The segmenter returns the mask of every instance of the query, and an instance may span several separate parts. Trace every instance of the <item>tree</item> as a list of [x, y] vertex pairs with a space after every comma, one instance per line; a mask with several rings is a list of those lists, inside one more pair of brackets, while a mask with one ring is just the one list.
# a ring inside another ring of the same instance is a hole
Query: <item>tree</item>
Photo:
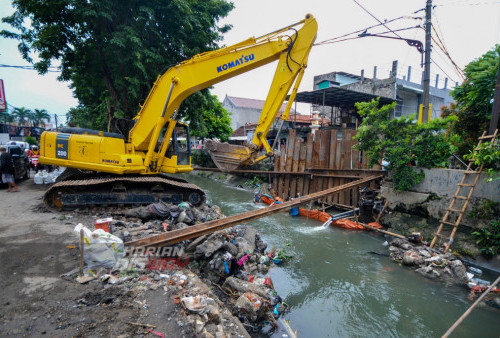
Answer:
[[358, 142], [355, 148], [366, 153], [370, 161], [368, 165], [380, 164], [383, 158], [389, 163], [387, 168], [392, 174], [395, 190], [407, 190], [424, 178], [424, 172], [413, 169], [412, 164], [427, 168], [446, 166], [449, 158], [454, 150], [446, 134], [440, 131], [445, 129], [456, 120], [456, 117], [449, 117], [445, 119], [437, 119], [418, 125], [413, 122], [414, 116], [404, 116], [398, 119], [391, 119], [390, 115], [394, 108], [395, 103], [379, 107], [379, 100], [371, 100], [373, 101], [356, 103], [356, 107], [363, 120], [355, 137]]
[[12, 113], [17, 120], [17, 123], [20, 125], [24, 125], [28, 120], [30, 116], [31, 112], [32, 111], [24, 107], [17, 107], [16, 109], [15, 107]]
[[50, 122], [50, 116], [46, 109], [35, 109], [33, 113], [34, 115], [34, 121], [33, 125], [36, 127], [40, 126], [45, 127], [46, 123], [47, 122], [45, 121]]
[[6, 111], [7, 112], [0, 112], [0, 123], [5, 123], [14, 122], [14, 116]]
[[[180, 116], [185, 116], [193, 130], [192, 135], [201, 138], [217, 138], [224, 142], [228, 140], [232, 133], [231, 125], [230, 113], [222, 107], [222, 104], [220, 103], [215, 95], [206, 95], [204, 91], [196, 93], [188, 98], [186, 104], [182, 108], [180, 112]], [[191, 107], [196, 107], [196, 112], [190, 112]]]
[[[13, 2], [16, 11], [12, 16], [1, 19], [13, 27], [15, 31], [0, 31], [1, 36], [20, 40], [18, 48], [25, 59], [34, 63], [34, 67], [42, 74], [46, 73], [54, 60], [59, 61], [61, 73], [59, 80], [72, 82], [71, 86], [80, 106], [69, 115], [82, 117], [81, 122], [94, 123], [99, 122], [100, 129], [108, 128], [112, 119], [120, 117], [131, 118], [136, 115], [140, 102], [144, 101], [158, 75], [164, 72], [167, 67], [202, 52], [215, 49], [222, 34], [230, 29], [229, 25], [217, 26], [218, 19], [226, 16], [233, 7], [232, 3], [222, 0], [133, 0], [125, 2], [121, 0], [105, 0], [95, 1], [73, 0], [44, 1], [32, 0], [18, 0]], [[193, 115], [203, 112], [191, 106], [188, 111], [192, 120], [197, 118]], [[40, 61], [34, 62], [31, 57], [34, 53]]]
[[444, 117], [454, 115], [458, 117], [458, 122], [452, 126], [450, 131], [460, 137], [457, 144], [459, 154], [463, 156], [471, 151], [477, 143], [477, 138], [481, 135], [483, 131], [488, 130], [492, 109], [492, 98], [493, 98], [499, 59], [500, 49], [500, 45], [496, 45], [493, 49], [468, 64], [465, 68], [465, 73], [466, 79], [461, 85], [456, 87], [450, 94], [455, 99], [456, 104], [442, 108]]

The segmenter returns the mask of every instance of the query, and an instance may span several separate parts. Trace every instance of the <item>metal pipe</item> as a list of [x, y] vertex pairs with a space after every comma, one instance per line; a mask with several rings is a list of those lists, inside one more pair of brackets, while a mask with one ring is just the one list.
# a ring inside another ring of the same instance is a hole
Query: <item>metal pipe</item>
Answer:
[[161, 118], [163, 118], [166, 112], [173, 89], [173, 88], [176, 82], [172, 81], [168, 94], [166, 100], [161, 116]]
[[284, 121], [283, 119], [282, 119], [276, 135], [272, 146], [271, 149], [274, 151], [278, 141], [279, 141], [279, 138]]

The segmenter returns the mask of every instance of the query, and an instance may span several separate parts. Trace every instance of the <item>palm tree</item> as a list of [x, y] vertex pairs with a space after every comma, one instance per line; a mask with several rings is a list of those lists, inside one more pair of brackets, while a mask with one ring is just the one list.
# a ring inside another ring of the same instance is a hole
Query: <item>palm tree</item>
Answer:
[[28, 125], [32, 125], [33, 127], [37, 126], [35, 124], [35, 114], [31, 109], [28, 114], [27, 119]]
[[14, 108], [14, 109], [12, 113], [17, 119], [19, 125], [24, 125], [29, 116], [31, 112], [31, 110], [25, 108], [25, 107], [22, 107], [18, 108]]
[[13, 115], [8, 113], [9, 112], [0, 112], [0, 123], [7, 123], [12, 122], [14, 121], [14, 117]]
[[34, 114], [33, 124], [35, 127], [40, 126], [45, 127], [46, 123], [46, 122], [50, 122], [50, 116], [46, 109], [36, 109], [35, 108], [33, 116]]

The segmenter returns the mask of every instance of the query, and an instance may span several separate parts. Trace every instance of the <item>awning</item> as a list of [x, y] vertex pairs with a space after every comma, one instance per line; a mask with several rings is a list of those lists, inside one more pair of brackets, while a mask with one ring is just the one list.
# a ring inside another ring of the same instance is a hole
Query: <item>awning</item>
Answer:
[[[360, 92], [346, 89], [339, 87], [330, 87], [328, 88], [306, 92], [297, 93], [295, 101], [298, 102], [329, 106], [333, 107], [348, 108], [355, 109], [355, 102], [368, 102], [379, 97], [375, 95]], [[379, 102], [384, 105], [394, 102], [394, 100], [390, 98], [380, 96]]]

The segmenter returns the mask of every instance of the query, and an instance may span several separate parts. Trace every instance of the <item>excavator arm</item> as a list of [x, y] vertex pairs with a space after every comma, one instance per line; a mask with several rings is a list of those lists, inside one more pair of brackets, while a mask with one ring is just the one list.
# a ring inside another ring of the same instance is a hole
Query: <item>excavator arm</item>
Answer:
[[[218, 167], [226, 171], [245, 165], [253, 164], [273, 154], [271, 147], [267, 141], [266, 136], [291, 88], [293, 89], [286, 109], [281, 118], [286, 120], [304, 71], [307, 66], [307, 59], [317, 34], [317, 22], [309, 13], [304, 20], [257, 38], [250, 38], [237, 44], [213, 51], [201, 54], [172, 67], [158, 78], [136, 118], [136, 122], [129, 134], [129, 141], [135, 152], [144, 152], [144, 167], [147, 172], [172, 172], [167, 168], [176, 165], [169, 162], [165, 155], [173, 132], [176, 126], [175, 113], [183, 101], [191, 94], [214, 84], [278, 60], [277, 68], [252, 141], [248, 146], [237, 146], [215, 142], [207, 142], [207, 147]], [[258, 158], [257, 151], [263, 145], [267, 153]]]
[[[229, 170], [245, 164], [251, 164], [273, 154], [271, 148], [266, 139], [266, 135], [290, 89], [293, 88], [287, 109], [281, 118], [286, 119], [295, 94], [307, 64], [307, 59], [317, 32], [317, 23], [312, 15], [307, 15], [304, 20], [257, 38], [253, 37], [231, 46], [197, 55], [190, 59], [171, 67], [155, 81], [153, 87], [135, 119], [135, 123], [127, 134], [107, 133], [79, 128], [57, 132], [44, 132], [41, 137], [41, 163], [120, 175], [151, 175], [163, 173], [179, 173], [192, 171], [189, 156], [178, 151], [182, 142], [189, 137], [187, 126], [181, 122], [176, 121], [176, 112], [180, 105], [187, 97], [195, 92], [227, 79], [249, 71], [274, 61], [279, 61], [253, 140], [249, 146], [233, 146], [221, 143], [212, 143], [207, 146], [218, 166], [225, 170]], [[257, 151], [263, 143], [267, 154], [259, 159]]]

